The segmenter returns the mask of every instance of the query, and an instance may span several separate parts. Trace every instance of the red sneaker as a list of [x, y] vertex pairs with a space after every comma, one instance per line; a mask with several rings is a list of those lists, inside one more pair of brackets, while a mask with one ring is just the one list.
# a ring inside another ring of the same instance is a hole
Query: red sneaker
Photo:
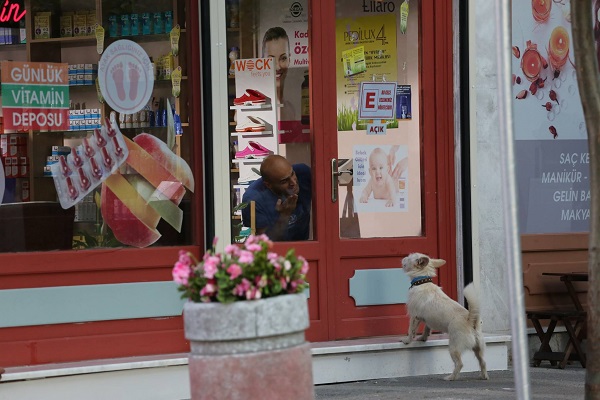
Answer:
[[246, 89], [245, 93], [239, 97], [234, 99], [234, 105], [242, 105], [249, 106], [261, 104], [265, 104], [268, 98], [263, 94], [259, 91], [254, 89]]

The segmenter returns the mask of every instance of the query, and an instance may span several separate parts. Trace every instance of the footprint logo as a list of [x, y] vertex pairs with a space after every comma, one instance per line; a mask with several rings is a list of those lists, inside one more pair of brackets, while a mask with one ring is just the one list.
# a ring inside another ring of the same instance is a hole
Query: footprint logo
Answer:
[[136, 99], [138, 94], [139, 80], [141, 76], [141, 72], [140, 68], [138, 64], [129, 62], [128, 65], [128, 76], [130, 81], [130, 85], [129, 98], [132, 101]]
[[122, 101], [126, 100], [126, 96], [124, 88], [124, 75], [123, 66], [122, 62], [115, 64], [111, 69], [111, 74], [114, 81], [116, 87], [118, 98]]

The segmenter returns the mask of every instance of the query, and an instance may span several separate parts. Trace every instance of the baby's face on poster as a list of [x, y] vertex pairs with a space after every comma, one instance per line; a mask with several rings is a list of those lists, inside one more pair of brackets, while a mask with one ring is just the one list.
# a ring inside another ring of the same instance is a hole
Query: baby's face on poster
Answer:
[[369, 172], [374, 184], [379, 185], [384, 185], [385, 181], [385, 177], [387, 173], [387, 158], [383, 152], [375, 154], [372, 154], [369, 161]]

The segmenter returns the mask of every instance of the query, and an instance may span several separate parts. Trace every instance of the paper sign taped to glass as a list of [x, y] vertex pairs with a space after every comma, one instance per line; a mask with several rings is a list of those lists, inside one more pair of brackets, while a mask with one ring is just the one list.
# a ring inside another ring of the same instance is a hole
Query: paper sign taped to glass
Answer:
[[354, 204], [355, 212], [408, 212], [408, 147], [399, 145], [358, 145], [353, 147], [353, 185], [357, 200]]

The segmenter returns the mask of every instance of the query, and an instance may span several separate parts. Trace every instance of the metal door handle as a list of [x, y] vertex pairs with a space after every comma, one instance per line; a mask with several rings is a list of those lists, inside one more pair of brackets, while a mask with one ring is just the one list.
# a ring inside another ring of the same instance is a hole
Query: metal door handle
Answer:
[[337, 200], [338, 194], [338, 178], [339, 174], [338, 169], [338, 163], [336, 158], [332, 158], [334, 159], [331, 159], [331, 200], [334, 204]]

